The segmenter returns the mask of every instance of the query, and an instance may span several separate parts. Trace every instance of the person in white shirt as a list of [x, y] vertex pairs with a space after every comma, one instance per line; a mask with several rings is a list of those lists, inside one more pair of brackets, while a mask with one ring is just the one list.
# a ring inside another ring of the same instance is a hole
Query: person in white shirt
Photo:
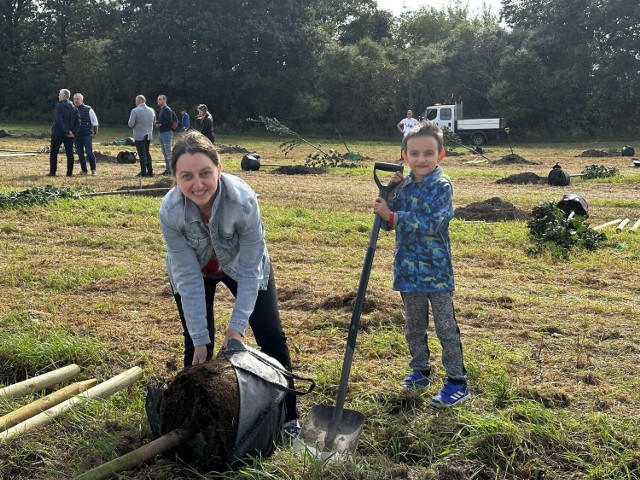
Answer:
[[397, 129], [403, 134], [403, 138], [418, 122], [413, 116], [412, 110], [407, 110], [407, 117], [402, 120], [397, 124]]

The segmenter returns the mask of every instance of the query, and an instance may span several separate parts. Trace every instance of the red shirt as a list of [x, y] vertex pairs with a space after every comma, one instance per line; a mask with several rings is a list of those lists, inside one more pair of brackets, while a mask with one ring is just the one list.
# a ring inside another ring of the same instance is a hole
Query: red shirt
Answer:
[[[214, 251], [212, 250], [211, 256], [207, 264], [201, 269], [202, 273], [205, 278], [219, 278], [224, 275]], [[201, 213], [201, 217], [208, 231], [208, 223], [209, 219], [205, 215]]]

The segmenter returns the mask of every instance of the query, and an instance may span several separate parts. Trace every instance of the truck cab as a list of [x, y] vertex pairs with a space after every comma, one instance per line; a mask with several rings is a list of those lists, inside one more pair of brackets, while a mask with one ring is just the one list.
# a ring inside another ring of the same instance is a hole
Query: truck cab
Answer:
[[463, 105], [462, 102], [449, 105], [435, 104], [426, 108], [421, 116], [438, 125], [442, 128], [446, 127], [461, 137], [468, 137], [474, 145], [481, 145], [486, 143], [491, 139], [502, 139], [504, 135], [504, 128], [506, 128], [506, 121], [502, 118], [463, 119]]

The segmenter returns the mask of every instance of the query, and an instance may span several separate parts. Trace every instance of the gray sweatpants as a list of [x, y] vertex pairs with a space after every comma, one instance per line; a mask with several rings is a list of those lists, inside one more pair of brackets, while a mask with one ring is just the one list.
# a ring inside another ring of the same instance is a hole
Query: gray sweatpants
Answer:
[[455, 381], [466, 381], [466, 370], [464, 366], [460, 331], [455, 318], [453, 303], [453, 292], [440, 292], [436, 293], [418, 292], [401, 292], [405, 310], [405, 335], [412, 359], [409, 363], [411, 368], [430, 372], [430, 354], [427, 335], [429, 308], [429, 302], [431, 305], [436, 335], [442, 347], [442, 362], [448, 379]]

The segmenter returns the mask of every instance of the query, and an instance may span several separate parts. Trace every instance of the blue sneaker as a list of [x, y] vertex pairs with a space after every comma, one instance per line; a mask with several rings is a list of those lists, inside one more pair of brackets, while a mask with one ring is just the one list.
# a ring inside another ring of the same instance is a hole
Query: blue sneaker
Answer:
[[417, 389], [429, 387], [430, 383], [429, 376], [424, 375], [421, 370], [414, 369], [411, 373], [404, 378], [403, 383], [403, 387], [406, 389]]
[[448, 380], [440, 392], [431, 399], [431, 405], [437, 408], [443, 408], [458, 405], [464, 402], [470, 398], [470, 394], [467, 385], [452, 382]]
[[292, 443], [299, 434], [301, 430], [301, 428], [297, 419], [293, 419], [283, 424], [281, 435], [283, 443], [288, 444]]

